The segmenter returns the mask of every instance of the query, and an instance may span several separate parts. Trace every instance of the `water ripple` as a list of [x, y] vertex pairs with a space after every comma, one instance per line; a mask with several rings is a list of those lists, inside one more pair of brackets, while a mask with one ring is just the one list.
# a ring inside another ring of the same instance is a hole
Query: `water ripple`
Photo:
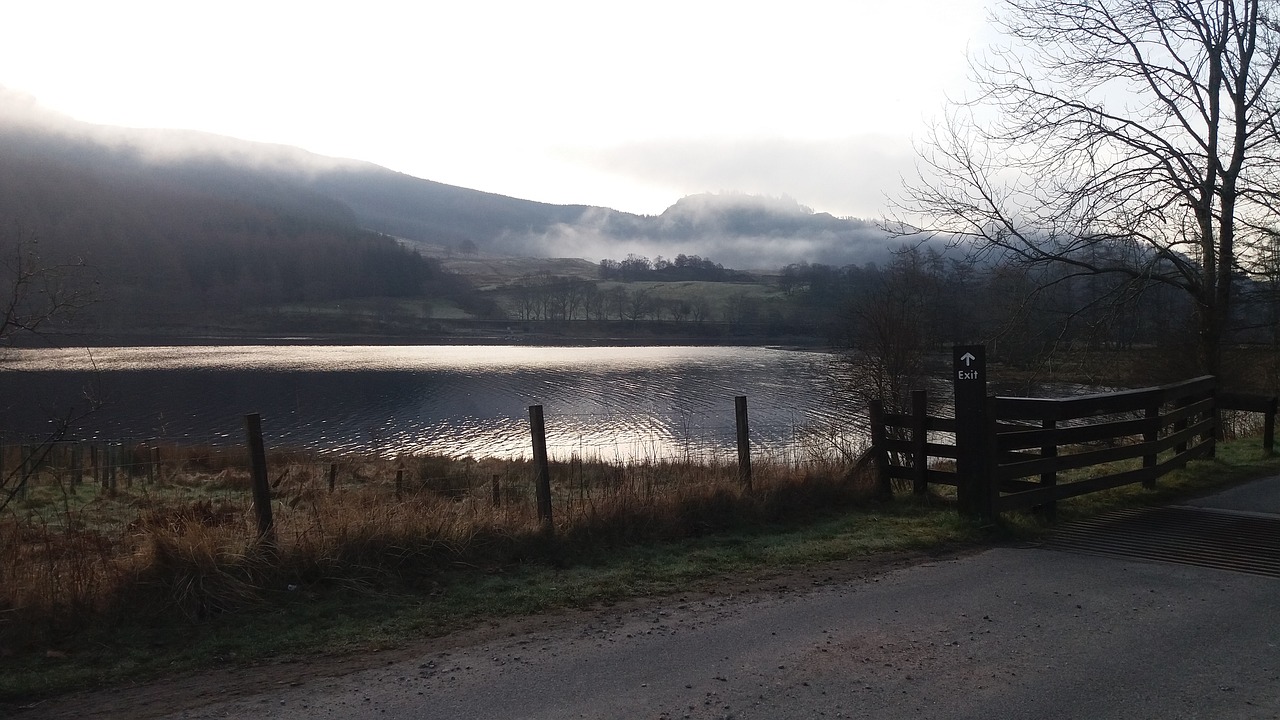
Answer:
[[307, 448], [381, 453], [437, 453], [455, 456], [529, 457], [528, 405], [543, 404], [550, 452], [556, 457], [583, 456], [624, 459], [730, 458], [734, 444], [734, 395], [749, 396], [753, 445], [762, 452], [798, 456], [849, 441], [862, 423], [831, 378], [828, 354], [757, 348], [692, 347], [656, 348], [403, 347], [238, 346], [213, 348], [107, 348], [84, 350], [15, 351], [0, 364], [0, 431], [8, 435], [46, 432], [51, 420], [101, 401], [71, 432], [81, 438], [187, 438], [195, 442], [235, 443], [244, 413], [260, 412], [269, 442]]

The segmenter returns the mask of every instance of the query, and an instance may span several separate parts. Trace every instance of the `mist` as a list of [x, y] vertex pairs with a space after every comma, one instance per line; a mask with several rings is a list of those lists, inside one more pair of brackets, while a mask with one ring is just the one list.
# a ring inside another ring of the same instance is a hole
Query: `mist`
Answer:
[[825, 213], [816, 213], [793, 199], [737, 193], [719, 193], [685, 197], [658, 216], [635, 216], [597, 208], [587, 209], [576, 222], [556, 224], [543, 233], [509, 234], [500, 241], [518, 254], [585, 258], [593, 261], [623, 258], [632, 253], [649, 257], [673, 257], [678, 254], [697, 255], [738, 270], [774, 270], [793, 263], [809, 262], [840, 266], [887, 261], [900, 243], [873, 223], [853, 218], [837, 218]]
[[45, 107], [33, 96], [0, 85], [0, 128], [38, 134], [71, 142], [90, 143], [125, 154], [140, 161], [160, 165], [170, 165], [192, 161], [215, 162], [254, 170], [281, 173], [307, 178], [332, 170], [366, 165], [362, 161], [322, 156], [294, 146], [254, 142], [192, 130], [120, 127], [86, 123]]

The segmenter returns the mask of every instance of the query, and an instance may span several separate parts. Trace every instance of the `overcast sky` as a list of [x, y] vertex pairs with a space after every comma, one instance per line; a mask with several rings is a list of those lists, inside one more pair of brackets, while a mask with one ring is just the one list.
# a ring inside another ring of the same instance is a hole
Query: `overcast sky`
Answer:
[[365, 160], [431, 180], [546, 202], [600, 205], [631, 212], [656, 214], [685, 194], [726, 191], [784, 195], [836, 215], [879, 216], [884, 198], [914, 166], [912, 142], [941, 111], [947, 94], [963, 94], [967, 53], [989, 43], [983, 0], [899, 0], [680, 2], [418, 0], [86, 1], [16, 0], [0, 5], [0, 84], [34, 96], [45, 106], [85, 121], [114, 125], [195, 129], [251, 140], [296, 145], [317, 153]]

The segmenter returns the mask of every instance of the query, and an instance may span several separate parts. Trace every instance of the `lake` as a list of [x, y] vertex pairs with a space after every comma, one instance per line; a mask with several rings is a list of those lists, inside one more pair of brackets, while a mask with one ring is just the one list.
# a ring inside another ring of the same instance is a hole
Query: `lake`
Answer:
[[734, 396], [748, 396], [753, 450], [791, 462], [838, 453], [859, 442], [866, 419], [841, 389], [836, 356], [827, 353], [748, 347], [316, 346], [172, 346], [10, 351], [0, 365], [0, 428], [6, 439], [50, 433], [70, 417], [69, 440], [163, 440], [187, 443], [241, 443], [245, 413], [260, 412], [268, 446], [351, 452], [416, 453], [514, 458], [530, 456], [528, 405], [543, 405], [551, 455], [560, 458], [579, 456], [611, 460], [732, 458], [734, 443]]

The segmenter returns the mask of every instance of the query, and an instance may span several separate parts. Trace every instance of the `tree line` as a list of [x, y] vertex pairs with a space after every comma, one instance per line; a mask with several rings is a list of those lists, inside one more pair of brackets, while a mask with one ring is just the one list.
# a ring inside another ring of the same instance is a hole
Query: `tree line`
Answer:
[[689, 299], [662, 297], [654, 287], [638, 285], [630, 288], [619, 284], [604, 289], [597, 281], [543, 273], [521, 277], [511, 287], [515, 316], [521, 320], [540, 320], [559, 321], [586, 320], [702, 322], [713, 320], [711, 302], [704, 296], [699, 295]]
[[602, 259], [599, 265], [599, 277], [604, 280], [641, 281], [690, 281], [727, 282], [746, 281], [752, 279], [748, 273], [727, 269], [723, 265], [696, 255], [678, 254], [674, 259], [668, 260], [659, 255], [652, 261], [647, 257], [632, 253], [622, 260]]

